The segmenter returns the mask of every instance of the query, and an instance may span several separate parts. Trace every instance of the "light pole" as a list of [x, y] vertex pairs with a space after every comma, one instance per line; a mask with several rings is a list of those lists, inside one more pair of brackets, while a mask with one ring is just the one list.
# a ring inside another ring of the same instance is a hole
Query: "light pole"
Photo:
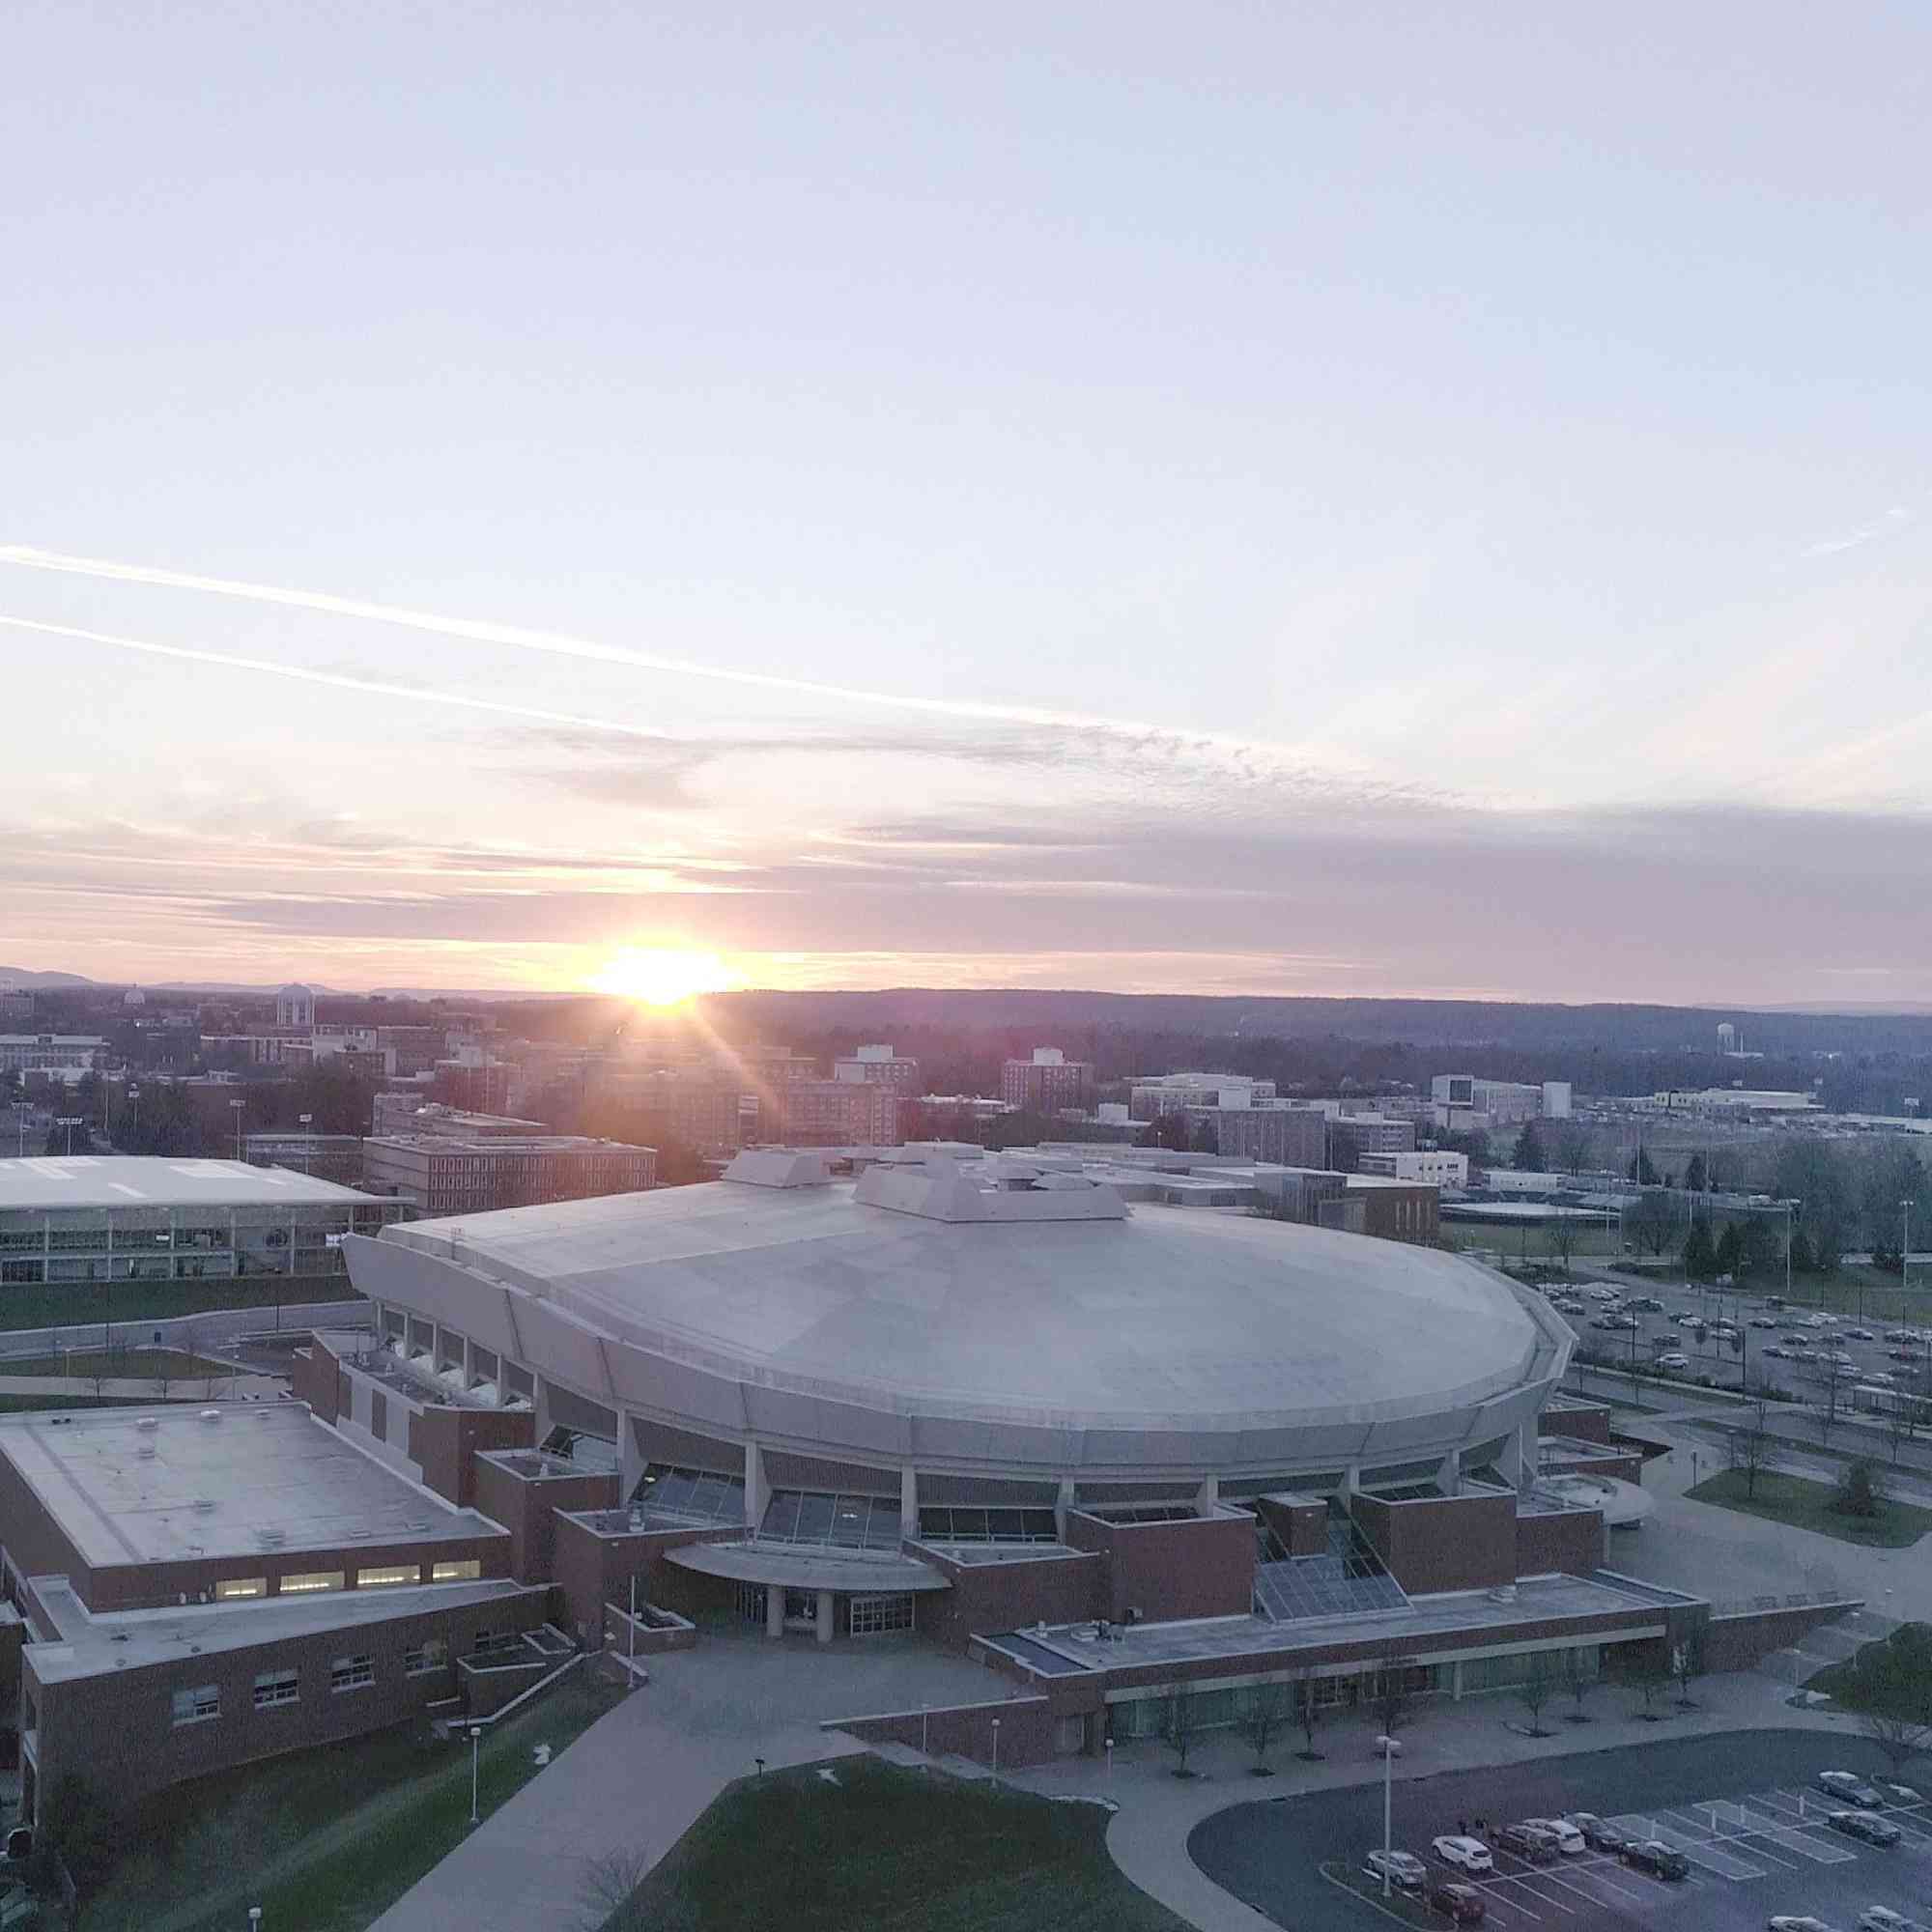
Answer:
[[139, 1085], [130, 1085], [126, 1092], [132, 1110], [132, 1116], [130, 1131], [132, 1138], [138, 1141], [138, 1104], [140, 1094]]
[[1911, 1199], [1907, 1198], [1900, 1203], [1902, 1218], [1901, 1275], [1901, 1321], [1904, 1315], [1903, 1296], [1909, 1282], [1910, 1232]]
[[1105, 1744], [1107, 1778], [1111, 1785], [1112, 1765], [1115, 1740], [1109, 1733], [1105, 1738]]
[[480, 1822], [478, 1804], [480, 1748], [480, 1740], [483, 1733], [481, 1724], [470, 1727], [472, 1747], [472, 1803], [469, 1822], [473, 1828]]
[[1384, 1830], [1382, 1878], [1384, 1899], [1389, 1898], [1391, 1886], [1390, 1861], [1392, 1850], [1391, 1813], [1392, 1809], [1392, 1765], [1395, 1742], [1392, 1736], [1384, 1735], [1380, 1742], [1384, 1769], [1383, 1783], [1383, 1818]]
[[244, 1104], [242, 1099], [230, 1099], [228, 1104], [235, 1120], [236, 1160], [240, 1164], [242, 1159], [242, 1117]]
[[992, 1734], [992, 1762], [991, 1767], [993, 1774], [997, 1776], [999, 1760], [999, 1734], [1001, 1721], [997, 1717], [991, 1720]]
[[66, 1155], [71, 1158], [73, 1129], [84, 1124], [84, 1118], [75, 1116], [58, 1117], [57, 1123], [66, 1128]]
[[24, 1158], [25, 1153], [25, 1137], [26, 1123], [31, 1112], [31, 1103], [23, 1100], [14, 1102], [16, 1118], [18, 1136], [18, 1156]]
[[298, 1116], [298, 1123], [303, 1129], [304, 1175], [308, 1176], [310, 1172], [314, 1113], [303, 1113]]
[[258, 1932], [263, 1918], [263, 1908], [259, 1906], [253, 1906], [248, 1909], [248, 1917], [251, 1932]]

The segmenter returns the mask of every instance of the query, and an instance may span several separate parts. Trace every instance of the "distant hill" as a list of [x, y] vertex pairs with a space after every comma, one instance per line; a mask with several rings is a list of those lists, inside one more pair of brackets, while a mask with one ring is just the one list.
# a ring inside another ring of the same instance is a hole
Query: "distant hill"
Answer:
[[14, 967], [0, 966], [0, 991], [70, 989], [85, 988], [98, 983], [82, 976], [57, 972], [36, 972]]

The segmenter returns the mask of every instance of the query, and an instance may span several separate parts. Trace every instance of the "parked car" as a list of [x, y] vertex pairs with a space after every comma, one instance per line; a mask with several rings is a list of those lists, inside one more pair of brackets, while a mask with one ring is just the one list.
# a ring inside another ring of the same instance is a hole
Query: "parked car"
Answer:
[[1764, 1329], [1776, 1329], [1779, 1324], [1776, 1318], [1768, 1315], [1760, 1315], [1749, 1318], [1748, 1324], [1751, 1328]]
[[1432, 1849], [1436, 1857], [1445, 1863], [1466, 1872], [1491, 1872], [1494, 1870], [1493, 1859], [1488, 1846], [1481, 1839], [1462, 1834], [1443, 1834], [1432, 1840]]
[[1545, 1833], [1553, 1840], [1559, 1853], [1568, 1856], [1581, 1855], [1586, 1849], [1586, 1841], [1580, 1830], [1567, 1819], [1560, 1817], [1536, 1817], [1522, 1821], [1526, 1826]]
[[1897, 1826], [1889, 1820], [1866, 1811], [1852, 1809], [1838, 1809], [1828, 1813], [1827, 1822], [1833, 1829], [1876, 1847], [1892, 1847], [1901, 1841], [1902, 1833]]
[[1474, 1887], [1457, 1881], [1439, 1880], [1428, 1891], [1428, 1903], [1435, 1910], [1445, 1913], [1458, 1924], [1474, 1924], [1482, 1922], [1485, 1917], [1485, 1904], [1482, 1894]]
[[1664, 1303], [1656, 1296], [1644, 1295], [1633, 1298], [1626, 1306], [1636, 1312], [1661, 1314], [1664, 1312]]
[[1407, 1851], [1398, 1849], [1385, 1853], [1378, 1849], [1366, 1854], [1362, 1869], [1366, 1875], [1378, 1883], [1386, 1876], [1394, 1888], [1405, 1892], [1419, 1892], [1427, 1882], [1427, 1869], [1419, 1858]]
[[1778, 1345], [1771, 1344], [1761, 1349], [1760, 1352], [1762, 1356], [1778, 1359], [1790, 1359], [1790, 1351]]
[[1901, 1363], [1914, 1363], [1918, 1359], [1918, 1352], [1910, 1348], [1897, 1347], [1888, 1350], [1889, 1358]]
[[1686, 1328], [1694, 1328], [1705, 1325], [1701, 1317], [1690, 1314], [1686, 1314], [1676, 1318], [1676, 1325]]
[[1880, 1339], [1875, 1332], [1861, 1326], [1853, 1326], [1844, 1331], [1847, 1338], [1863, 1342], [1871, 1342]]
[[1677, 1881], [1688, 1878], [1690, 1868], [1688, 1860], [1681, 1851], [1660, 1839], [1633, 1841], [1622, 1854], [1625, 1862], [1633, 1868], [1657, 1878]]
[[1836, 1932], [1827, 1922], [1808, 1915], [1774, 1915], [1766, 1921], [1770, 1932]]
[[1868, 1782], [1856, 1775], [1840, 1770], [1828, 1770], [1817, 1775], [1815, 1781], [1820, 1789], [1846, 1804], [1864, 1809], [1882, 1808], [1883, 1801], [1880, 1793]]
[[1865, 1908], [1857, 1921], [1857, 1932], [1924, 1932], [1920, 1921], [1910, 1918], [1889, 1907], [1879, 1905]]
[[1620, 1854], [1630, 1842], [1628, 1835], [1598, 1815], [1587, 1811], [1568, 1813], [1568, 1822], [1580, 1833], [1588, 1846], [1598, 1851], [1613, 1855]]
[[1689, 1358], [1680, 1351], [1667, 1351], [1655, 1357], [1654, 1366], [1659, 1369], [1669, 1371], [1684, 1371], [1690, 1368]]
[[1505, 1826], [1496, 1835], [1496, 1845], [1528, 1863], [1553, 1863], [1558, 1856], [1558, 1847], [1550, 1834], [1525, 1823], [1516, 1823]]
[[1889, 1798], [1891, 1803], [1902, 1805], [1916, 1805], [1924, 1803], [1921, 1793], [1912, 1786], [1889, 1780], [1880, 1780], [1880, 1788]]
[[1918, 1345], [1922, 1343], [1923, 1337], [1920, 1331], [1908, 1328], [1898, 1328], [1886, 1332], [1884, 1339], [1889, 1343], [1900, 1345]]

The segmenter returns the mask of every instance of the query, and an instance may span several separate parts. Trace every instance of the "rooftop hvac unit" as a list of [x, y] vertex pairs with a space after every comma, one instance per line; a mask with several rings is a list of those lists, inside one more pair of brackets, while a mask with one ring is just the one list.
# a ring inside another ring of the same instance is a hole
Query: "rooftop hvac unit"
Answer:
[[264, 1548], [278, 1548], [285, 1545], [287, 1538], [286, 1531], [278, 1527], [263, 1527], [256, 1531], [256, 1539]]
[[142, 1441], [137, 1448], [137, 1458], [147, 1460], [154, 1460], [156, 1455], [156, 1448], [155, 1443], [151, 1441]]
[[192, 1507], [197, 1515], [208, 1515], [213, 1513], [217, 1506], [213, 1498], [203, 1497], [195, 1499]]
[[158, 1427], [157, 1418], [153, 1416], [143, 1416], [136, 1419], [136, 1427], [138, 1431], [151, 1433], [156, 1431]]
[[215, 1407], [210, 1407], [199, 1410], [199, 1420], [205, 1424], [216, 1424], [220, 1421], [221, 1415], [220, 1409]]

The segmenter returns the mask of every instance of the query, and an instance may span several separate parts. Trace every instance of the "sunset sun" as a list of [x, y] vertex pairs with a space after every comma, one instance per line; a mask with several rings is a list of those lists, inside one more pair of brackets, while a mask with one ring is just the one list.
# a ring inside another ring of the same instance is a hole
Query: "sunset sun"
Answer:
[[678, 1005], [698, 994], [727, 990], [738, 980], [714, 953], [668, 949], [626, 949], [614, 954], [590, 981], [595, 990], [661, 1009]]

